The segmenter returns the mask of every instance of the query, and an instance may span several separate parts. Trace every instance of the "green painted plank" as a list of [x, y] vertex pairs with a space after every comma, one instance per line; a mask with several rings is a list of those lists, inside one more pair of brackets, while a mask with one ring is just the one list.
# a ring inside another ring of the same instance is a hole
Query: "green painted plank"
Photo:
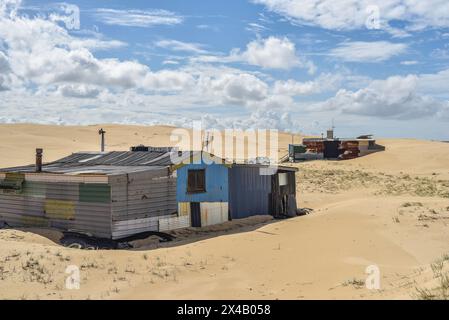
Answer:
[[99, 203], [107, 203], [111, 202], [111, 189], [110, 185], [104, 184], [94, 184], [89, 183], [87, 184], [83, 183], [79, 185], [79, 196], [80, 202]]
[[46, 194], [46, 184], [45, 182], [25, 181], [23, 185], [23, 189], [22, 194], [28, 196], [41, 198], [45, 198]]

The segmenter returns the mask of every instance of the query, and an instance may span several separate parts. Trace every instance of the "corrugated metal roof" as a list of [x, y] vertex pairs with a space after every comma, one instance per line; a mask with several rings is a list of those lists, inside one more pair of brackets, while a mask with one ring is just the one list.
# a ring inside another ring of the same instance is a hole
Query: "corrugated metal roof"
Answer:
[[375, 141], [375, 139], [373, 138], [366, 138], [368, 139], [362, 138], [339, 138], [340, 141]]
[[303, 138], [303, 143], [306, 142], [322, 142], [327, 140], [329, 139], [323, 138]]
[[[84, 165], [102, 165], [125, 166], [167, 166], [175, 164], [170, 157], [175, 154], [171, 152], [147, 151], [111, 151], [113, 152], [99, 153], [76, 153], [56, 161], [54, 163], [66, 166], [83, 164]], [[190, 153], [188, 152], [183, 152], [181, 157], [187, 157]]]
[[[180, 160], [188, 158], [192, 152], [183, 152], [180, 154], [171, 152], [153, 151], [113, 151], [111, 152], [84, 152], [74, 153], [61, 159], [43, 165], [42, 172], [52, 173], [73, 174], [98, 174], [109, 175], [143, 171], [162, 168], [178, 164], [173, 161], [177, 159]], [[24, 166], [0, 169], [0, 172], [35, 172], [35, 165]]]
[[303, 143], [308, 142], [316, 142], [335, 141], [375, 141], [375, 139], [373, 138], [335, 138], [331, 139], [323, 138], [304, 138], [303, 141]]
[[[73, 175], [83, 174], [86, 175], [91, 174], [110, 175], [144, 171], [178, 165], [182, 163], [188, 163], [187, 159], [199, 155], [201, 151], [185, 151], [181, 152], [175, 151], [171, 152], [157, 151], [112, 151], [110, 152], [77, 152], [56, 161], [44, 164], [42, 168], [42, 172], [47, 173], [53, 173]], [[0, 172], [21, 172], [26, 173], [35, 172], [35, 164], [31, 165], [0, 169]], [[260, 168], [271, 168], [270, 166], [259, 164], [233, 164], [233, 166], [250, 166]], [[282, 170], [297, 171], [297, 168], [281, 166], [276, 167]], [[225, 163], [223, 159], [210, 155], [221, 161]], [[205, 152], [203, 156], [209, 153]]]
[[274, 169], [285, 171], [297, 171], [300, 170], [296, 167], [285, 166], [273, 164], [270, 166], [271, 165], [255, 164], [233, 164], [232, 167], [249, 167], [253, 168]]
[[[113, 175], [153, 170], [157, 170], [166, 167], [160, 166], [111, 166], [105, 165], [83, 166], [60, 166], [57, 164], [48, 164], [43, 166], [43, 173], [50, 173], [72, 175]], [[2, 169], [0, 169], [0, 172], [12, 172], [31, 173], [35, 173], [35, 165], [30, 165], [28, 166], [17, 167]]]

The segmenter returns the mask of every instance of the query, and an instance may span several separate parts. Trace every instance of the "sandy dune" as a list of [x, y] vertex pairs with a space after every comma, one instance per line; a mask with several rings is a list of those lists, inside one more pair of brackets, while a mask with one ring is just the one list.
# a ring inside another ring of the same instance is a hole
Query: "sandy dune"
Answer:
[[[300, 299], [304, 298], [381, 299], [441, 297], [442, 276], [449, 266], [449, 163], [449, 144], [416, 140], [386, 139], [379, 142], [386, 146], [386, 151], [357, 159], [345, 161], [318, 161], [298, 164], [298, 205], [315, 209], [310, 215], [280, 221], [257, 217], [198, 232], [190, 230], [179, 231], [178, 241], [161, 245], [150, 239], [137, 243], [134, 250], [106, 251], [85, 251], [63, 248], [57, 244], [58, 233], [51, 230], [0, 230], [0, 297], [25, 299], [118, 298], [158, 299], [167, 298], [225, 298]], [[7, 166], [33, 163], [35, 147], [44, 147], [46, 162], [79, 150], [98, 150], [98, 126], [68, 127], [25, 125], [0, 125], [0, 166]], [[104, 125], [109, 149], [126, 150], [131, 144], [168, 145], [171, 128]], [[368, 265], [378, 265], [381, 275], [381, 290], [369, 290], [364, 287], [365, 270]], [[78, 265], [81, 270], [81, 290], [65, 289], [66, 269], [67, 265]], [[278, 152], [283, 153], [291, 139], [289, 134], [281, 134]]]
[[[35, 149], [39, 147], [44, 149], [44, 162], [50, 162], [77, 151], [100, 151], [100, 139], [97, 131], [102, 127], [106, 132], [106, 150], [112, 150], [116, 151], [129, 150], [130, 146], [141, 144], [155, 146], [169, 146], [177, 143], [170, 140], [170, 136], [175, 133], [176, 128], [168, 126], [151, 126], [117, 125], [102, 124], [89, 126], [63, 126], [51, 125], [17, 124], [6, 125], [2, 124], [0, 128], [0, 166], [5, 167], [34, 163], [35, 155]], [[292, 141], [298, 144], [301, 140], [301, 136], [279, 132], [279, 155], [287, 154], [288, 144]], [[194, 145], [191, 140], [187, 144], [182, 144], [183, 149], [190, 150]], [[237, 134], [236, 139], [240, 141], [244, 136]], [[188, 132], [193, 136], [191, 130], [181, 129]], [[217, 150], [216, 154], [221, 156], [221, 151]]]
[[368, 157], [362, 157], [349, 162], [341, 162], [342, 166], [346, 165], [350, 168], [359, 167], [365, 170], [383, 171], [389, 173], [399, 173], [401, 172], [414, 173], [418, 175], [430, 175], [434, 174], [443, 176], [449, 178], [448, 174], [449, 144], [441, 142], [409, 139], [381, 139], [377, 141], [379, 144], [387, 146], [387, 152], [373, 154]]

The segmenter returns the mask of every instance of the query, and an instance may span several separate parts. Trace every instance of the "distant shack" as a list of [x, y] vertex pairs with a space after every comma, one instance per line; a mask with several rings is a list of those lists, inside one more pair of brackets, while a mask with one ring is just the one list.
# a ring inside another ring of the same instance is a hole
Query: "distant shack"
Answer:
[[355, 138], [334, 138], [333, 136], [329, 136], [326, 138], [304, 138], [301, 144], [289, 144], [289, 157], [290, 161], [296, 161], [322, 159], [335, 159], [346, 160], [368, 155], [369, 154], [385, 150], [385, 147], [377, 144], [375, 139], [370, 135], [366, 135]]

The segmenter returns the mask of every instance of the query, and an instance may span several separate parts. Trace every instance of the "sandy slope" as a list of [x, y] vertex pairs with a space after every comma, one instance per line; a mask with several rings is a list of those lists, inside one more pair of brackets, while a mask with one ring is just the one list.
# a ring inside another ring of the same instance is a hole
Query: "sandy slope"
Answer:
[[[416, 287], [435, 287], [436, 277], [429, 265], [449, 251], [449, 144], [414, 140], [386, 140], [380, 141], [388, 148], [385, 152], [345, 162], [321, 161], [298, 164], [298, 202], [301, 207], [314, 208], [311, 215], [280, 221], [253, 218], [248, 221], [235, 221], [219, 228], [199, 232], [183, 231], [179, 233], [179, 240], [167, 245], [155, 244], [149, 240], [136, 243], [137, 249], [118, 251], [84, 251], [62, 248], [56, 243], [59, 233], [49, 230], [0, 230], [0, 298], [46, 299], [97, 298], [268, 298], [368, 298], [416, 298]], [[97, 127], [66, 127], [23, 125], [0, 125], [0, 166], [14, 165], [32, 162], [36, 145], [44, 147], [47, 162], [74, 151], [98, 149]], [[125, 150], [132, 144], [166, 145], [169, 141], [170, 127], [104, 126], [108, 134], [108, 144], [112, 149]], [[375, 264], [381, 270], [381, 291], [363, 288], [366, 266]], [[65, 290], [65, 268], [73, 263], [81, 268], [81, 290]], [[286, 148], [291, 136], [283, 134], [280, 143], [281, 153]]]
[[[97, 131], [102, 127], [106, 132], [106, 150], [129, 150], [129, 146], [141, 144], [155, 146], [163, 146], [174, 145], [177, 141], [171, 141], [170, 136], [176, 132], [174, 127], [166, 126], [105, 125], [79, 126], [61, 126], [51, 125], [17, 124], [6, 125], [2, 124], [0, 128], [0, 166], [4, 167], [34, 163], [35, 149], [39, 147], [44, 148], [44, 162], [52, 161], [77, 151], [100, 151], [100, 139]], [[288, 145], [293, 139], [291, 134], [279, 133], [279, 154], [283, 155], [287, 153]], [[190, 151], [190, 146], [194, 146], [193, 141], [181, 146]], [[295, 135], [293, 141], [297, 143], [301, 142], [301, 136]], [[236, 138], [240, 141], [244, 138], [241, 134], [236, 134]], [[181, 129], [188, 132], [193, 137], [191, 130]], [[215, 154], [220, 155], [220, 149]]]
[[97, 151], [100, 147], [100, 141], [98, 131], [101, 127], [105, 129], [107, 149], [112, 150], [128, 150], [131, 145], [137, 145], [141, 143], [157, 146], [165, 146], [169, 141], [170, 133], [174, 128], [160, 126], [156, 128], [152, 127], [122, 126], [109, 125], [87, 126], [62, 126], [19, 124], [13, 124], [11, 125], [0, 125], [0, 151], [2, 155], [0, 162], [1, 167], [8, 166], [28, 164], [34, 162], [35, 148], [40, 147], [44, 149], [44, 161], [47, 162], [55, 160], [77, 151]]
[[387, 152], [373, 154], [369, 157], [362, 157], [349, 162], [341, 162], [343, 166], [346, 164], [351, 168], [358, 166], [364, 169], [396, 173], [405, 172], [423, 175], [430, 175], [434, 173], [442, 175], [446, 178], [449, 178], [448, 162], [449, 156], [449, 143], [431, 141], [407, 139], [381, 139], [376, 142], [387, 147]]

